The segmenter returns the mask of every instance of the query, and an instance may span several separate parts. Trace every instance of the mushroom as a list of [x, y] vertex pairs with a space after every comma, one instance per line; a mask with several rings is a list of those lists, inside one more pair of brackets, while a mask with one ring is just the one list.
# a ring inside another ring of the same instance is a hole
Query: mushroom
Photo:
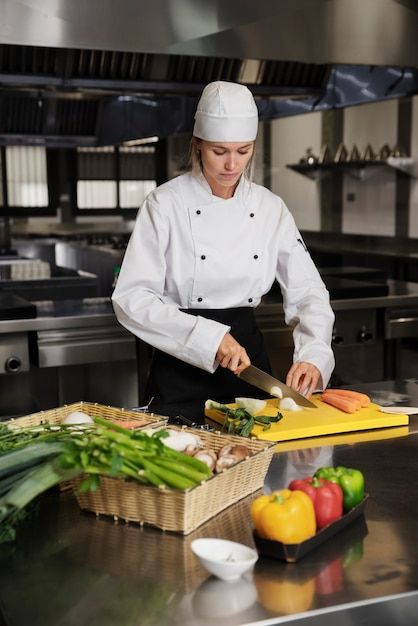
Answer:
[[229, 467], [230, 467], [251, 456], [251, 450], [247, 446], [243, 445], [230, 445], [225, 446], [220, 450], [216, 464], [216, 470], [218, 473]]
[[214, 471], [217, 460], [217, 454], [211, 449], [203, 448], [198, 450], [193, 454], [194, 458], [198, 459], [207, 465], [210, 469]]
[[236, 457], [229, 455], [224, 455], [217, 460], [216, 465], [216, 472], [219, 473], [228, 468], [238, 463], [239, 461]]
[[187, 455], [190, 456], [194, 456], [197, 451], [203, 448], [203, 444], [201, 440], [198, 436], [194, 435], [195, 439], [195, 440], [188, 445], [183, 452]]
[[237, 456], [238, 460], [242, 460], [248, 457], [252, 454], [251, 450], [245, 445], [239, 444], [228, 444], [221, 449], [218, 454], [218, 458], [227, 455]]

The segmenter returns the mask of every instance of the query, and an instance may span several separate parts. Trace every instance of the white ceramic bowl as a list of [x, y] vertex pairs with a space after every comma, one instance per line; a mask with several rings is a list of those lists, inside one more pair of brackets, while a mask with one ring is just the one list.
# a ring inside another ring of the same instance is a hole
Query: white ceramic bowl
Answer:
[[234, 581], [223, 581], [210, 575], [194, 593], [192, 600], [192, 606], [194, 611], [197, 616], [211, 618], [212, 620], [231, 616], [245, 611], [253, 605], [257, 600], [257, 591], [254, 583], [243, 576]]
[[198, 558], [202, 565], [211, 573], [223, 580], [228, 581], [236, 580], [243, 574], [253, 567], [258, 558], [257, 551], [245, 545], [227, 540], [214, 538], [202, 538], [191, 541], [191, 548], [193, 552]]

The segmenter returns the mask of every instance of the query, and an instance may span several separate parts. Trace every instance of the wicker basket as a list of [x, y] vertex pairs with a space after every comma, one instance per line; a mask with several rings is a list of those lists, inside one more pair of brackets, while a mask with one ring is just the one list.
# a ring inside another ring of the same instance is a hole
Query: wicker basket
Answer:
[[185, 491], [141, 485], [135, 482], [106, 477], [101, 477], [101, 487], [94, 492], [78, 493], [77, 488], [83, 478], [77, 477], [73, 482], [75, 493], [81, 508], [98, 514], [110, 515], [115, 518], [155, 526], [161, 529], [187, 534], [224, 509], [262, 487], [274, 450], [274, 443], [250, 439], [244, 440], [240, 437], [202, 431], [198, 433], [205, 447], [218, 451], [226, 444], [245, 444], [252, 450], [252, 456], [214, 476], [197, 486]]
[[47, 424], [57, 425], [61, 423], [66, 416], [75, 411], [81, 411], [91, 417], [96, 416], [118, 422], [121, 426], [128, 422], [138, 422], [137, 428], [152, 426], [164, 426], [167, 422], [167, 417], [162, 416], [150, 413], [143, 413], [122, 408], [117, 408], [89, 402], [80, 401], [75, 403], [56, 408], [35, 413], [10, 420], [4, 423], [10, 428], [22, 428]]

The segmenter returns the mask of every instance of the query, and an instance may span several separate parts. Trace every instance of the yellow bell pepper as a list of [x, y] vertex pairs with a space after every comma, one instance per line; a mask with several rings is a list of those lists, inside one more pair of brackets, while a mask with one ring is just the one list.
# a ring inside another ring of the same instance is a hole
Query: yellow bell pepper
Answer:
[[255, 572], [254, 578], [258, 599], [265, 609], [274, 614], [284, 614], [288, 615], [307, 611], [312, 605], [315, 594], [315, 577], [300, 582], [296, 581], [288, 580], [284, 577], [282, 579], [260, 573]]
[[297, 490], [293, 491], [285, 489], [274, 492], [268, 496], [261, 496], [252, 502], [251, 509], [252, 520], [258, 534], [262, 537], [278, 541], [287, 544], [294, 544], [299, 543], [313, 536], [316, 531], [316, 524], [314, 506], [312, 501], [306, 493]]

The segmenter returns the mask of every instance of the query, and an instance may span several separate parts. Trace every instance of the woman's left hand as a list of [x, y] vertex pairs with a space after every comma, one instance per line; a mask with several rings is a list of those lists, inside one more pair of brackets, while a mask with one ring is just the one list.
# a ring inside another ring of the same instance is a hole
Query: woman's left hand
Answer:
[[320, 372], [316, 366], [308, 362], [297, 362], [292, 365], [286, 377], [286, 384], [305, 396], [311, 395], [317, 387], [321, 376]]

